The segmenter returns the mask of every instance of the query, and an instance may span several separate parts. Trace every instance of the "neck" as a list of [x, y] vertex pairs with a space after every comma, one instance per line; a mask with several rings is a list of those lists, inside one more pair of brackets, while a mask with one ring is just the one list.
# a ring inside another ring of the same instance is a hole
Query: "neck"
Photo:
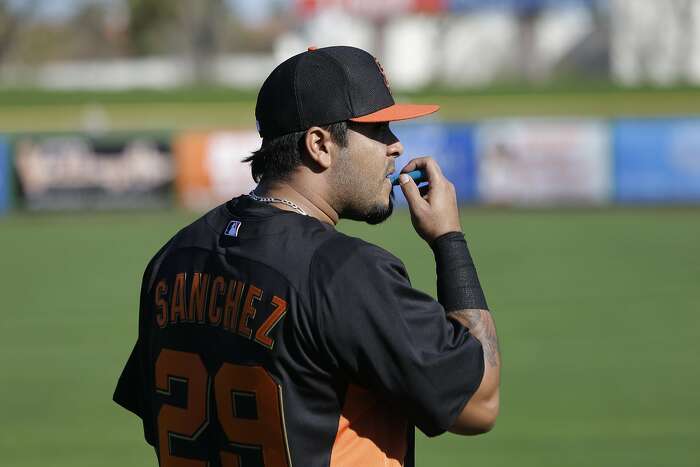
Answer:
[[[322, 222], [336, 226], [339, 220], [339, 216], [337, 212], [317, 191], [301, 186], [302, 185], [293, 181], [284, 181], [282, 182], [261, 182], [253, 192], [259, 196], [263, 196], [279, 198], [290, 201], [305, 210], [308, 215], [317, 219]], [[282, 204], [275, 204], [279, 209], [295, 211], [292, 207]]]

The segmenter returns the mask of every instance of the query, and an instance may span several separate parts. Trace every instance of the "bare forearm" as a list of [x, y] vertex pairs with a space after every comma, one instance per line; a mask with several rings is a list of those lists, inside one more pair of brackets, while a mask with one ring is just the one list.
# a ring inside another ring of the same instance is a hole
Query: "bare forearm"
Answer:
[[469, 330], [471, 334], [481, 342], [484, 352], [485, 368], [498, 368], [500, 365], [500, 353], [495, 324], [490, 312], [486, 310], [470, 309], [449, 312], [448, 317], [457, 321]]
[[424, 170], [427, 175], [429, 184], [426, 192], [422, 192], [410, 177], [404, 175], [400, 184], [409, 205], [412, 222], [417, 232], [431, 247], [435, 255], [436, 263], [438, 300], [451, 317], [464, 325], [481, 342], [484, 349], [485, 366], [487, 374], [494, 370], [497, 376], [500, 363], [500, 356], [495, 326], [478, 279], [475, 267], [461, 229], [455, 186], [444, 177], [437, 163], [431, 158], [418, 158], [413, 160], [401, 170], [404, 174], [416, 169]]
[[487, 432], [492, 429], [499, 411], [500, 403], [499, 389], [500, 385], [500, 364], [501, 360], [497, 335], [494, 320], [489, 311], [478, 309], [465, 309], [448, 313], [448, 317], [458, 322], [463, 326], [469, 329], [470, 333], [482, 343], [484, 362], [484, 373], [478, 389], [473, 395], [451, 428], [451, 432], [464, 435], [475, 435]]

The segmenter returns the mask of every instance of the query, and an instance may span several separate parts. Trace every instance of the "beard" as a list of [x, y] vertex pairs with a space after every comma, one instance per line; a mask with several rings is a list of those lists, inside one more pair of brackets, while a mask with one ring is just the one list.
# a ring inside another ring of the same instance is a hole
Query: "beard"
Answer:
[[367, 224], [371, 225], [375, 225], [380, 223], [384, 221], [390, 217], [393, 212], [393, 201], [394, 195], [393, 190], [390, 192], [389, 203], [385, 206], [375, 206], [370, 209], [366, 216], [364, 220]]
[[353, 209], [350, 209], [343, 212], [341, 217], [353, 220], [365, 222], [370, 225], [375, 225], [384, 221], [390, 217], [393, 212], [394, 196], [393, 190], [391, 190], [387, 205], [374, 205], [367, 209], [361, 211]]
[[335, 177], [335, 182], [339, 195], [339, 203], [342, 207], [338, 213], [341, 218], [364, 222], [371, 225], [380, 224], [392, 215], [394, 202], [394, 191], [390, 190], [387, 204], [372, 204], [366, 198], [367, 194], [383, 189], [382, 184], [384, 180], [378, 181], [376, 186], [368, 181], [373, 179], [372, 175], [364, 172], [352, 163], [347, 148], [343, 148], [335, 165], [332, 166]]

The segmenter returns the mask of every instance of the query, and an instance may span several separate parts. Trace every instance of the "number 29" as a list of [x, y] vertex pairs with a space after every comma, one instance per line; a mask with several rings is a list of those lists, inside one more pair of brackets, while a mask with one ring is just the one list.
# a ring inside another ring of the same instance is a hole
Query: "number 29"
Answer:
[[[171, 443], [174, 438], [194, 442], [208, 427], [212, 414], [210, 405], [211, 383], [213, 378], [213, 392], [216, 402], [216, 415], [228, 442], [222, 448], [246, 447], [260, 449], [264, 466], [271, 467], [290, 466], [290, 459], [283, 417], [281, 389], [263, 367], [238, 365], [225, 362], [211, 378], [199, 354], [168, 349], [162, 349], [155, 363], [155, 382], [156, 392], [167, 397], [172, 395], [171, 382], [178, 381], [187, 385], [187, 400], [184, 408], [164, 403], [157, 417], [159, 448], [159, 459], [161, 467], [208, 467], [208, 460], [179, 457], [173, 455]], [[235, 397], [242, 395], [255, 398], [255, 418], [236, 413]], [[221, 464], [225, 467], [241, 467], [241, 457], [230, 450], [222, 449], [220, 453]]]

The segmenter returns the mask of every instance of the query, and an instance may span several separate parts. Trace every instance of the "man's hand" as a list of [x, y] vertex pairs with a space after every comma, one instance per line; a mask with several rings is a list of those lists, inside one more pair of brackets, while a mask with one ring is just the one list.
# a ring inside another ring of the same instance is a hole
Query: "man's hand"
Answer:
[[[437, 238], [446, 233], [461, 230], [455, 187], [443, 174], [435, 160], [429, 157], [422, 157], [411, 160], [402, 170], [400, 177], [400, 186], [408, 202], [413, 226], [420, 237], [430, 244]], [[415, 182], [405, 173], [419, 169], [426, 174], [429, 185], [419, 189]]]

